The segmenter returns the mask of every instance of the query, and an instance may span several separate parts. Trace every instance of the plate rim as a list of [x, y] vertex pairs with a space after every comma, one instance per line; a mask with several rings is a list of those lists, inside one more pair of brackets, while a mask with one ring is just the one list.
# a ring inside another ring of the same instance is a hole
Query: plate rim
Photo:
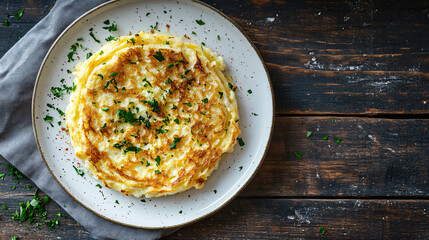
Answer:
[[51, 175], [64, 191], [75, 201], [81, 206], [97, 216], [109, 221], [125, 226], [140, 229], [158, 230], [175, 228], [187, 226], [196, 222], [204, 219], [218, 212], [234, 200], [247, 186], [252, 180], [260, 169], [264, 161], [271, 143], [275, 121], [275, 101], [272, 83], [267, 67], [260, 53], [248, 35], [244, 31], [235, 21], [219, 10], [203, 2], [196, 0], [183, 0], [188, 1], [201, 5], [218, 14], [236, 27], [245, 38], [256, 53], [264, 69], [269, 84], [272, 104], [272, 116], [270, 130], [266, 146], [258, 165], [248, 179], [239, 188], [232, 196], [213, 210], [191, 220], [183, 223], [170, 226], [152, 227], [148, 227], [138, 226], [121, 222], [107, 217], [90, 208], [77, 199], [68, 191], [53, 173], [47, 162], [40, 146], [35, 121], [35, 106], [36, 92], [39, 84], [41, 73], [51, 53], [54, 48], [67, 32], [81, 20], [93, 12], [108, 5], [122, 1], [120, 0], [112, 0], [101, 4], [87, 11], [81, 15], [64, 29], [52, 44], [45, 56], [38, 71], [34, 87], [33, 89], [31, 110], [33, 131], [39, 153], [43, 160]]

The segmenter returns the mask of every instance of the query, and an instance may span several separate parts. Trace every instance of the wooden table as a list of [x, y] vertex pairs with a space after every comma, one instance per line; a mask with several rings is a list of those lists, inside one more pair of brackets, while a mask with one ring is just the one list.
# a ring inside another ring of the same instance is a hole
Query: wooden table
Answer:
[[[238, 23], [254, 42], [265, 60], [274, 86], [276, 105], [276, 123], [270, 149], [261, 169], [249, 186], [232, 203], [211, 217], [180, 230], [166, 239], [276, 239], [295, 238], [318, 239], [429, 239], [429, 15], [429, 1], [336, 1], [307, 1], [257, 0], [251, 1], [207, 0], [206, 2], [222, 11]], [[0, 1], [1, 19], [21, 9], [26, 11], [19, 21], [12, 19], [9, 27], [0, 26], [0, 57], [4, 54], [14, 43], [49, 12], [55, 0], [26, 1], [22, 0]], [[91, 235], [71, 218], [61, 219], [61, 224], [50, 230], [45, 227], [38, 230], [26, 223], [21, 224], [11, 219], [11, 214], [0, 209], [0, 240], [16, 235], [23, 239], [92, 239]], [[12, 211], [18, 208], [18, 202], [30, 199], [34, 189], [29, 191], [24, 187], [34, 183], [22, 179], [14, 191], [11, 187], [16, 183], [8, 175], [0, 184], [0, 203], [9, 205]], [[64, 210], [52, 201], [48, 206], [48, 213], [53, 215]], [[294, 151], [302, 151], [302, 159], [295, 157]], [[0, 166], [0, 172], [6, 172], [6, 166]], [[342, 136], [342, 141], [338, 143], [334, 139]], [[313, 132], [312, 136], [306, 137], [307, 131]], [[321, 236], [320, 226], [326, 230]]]

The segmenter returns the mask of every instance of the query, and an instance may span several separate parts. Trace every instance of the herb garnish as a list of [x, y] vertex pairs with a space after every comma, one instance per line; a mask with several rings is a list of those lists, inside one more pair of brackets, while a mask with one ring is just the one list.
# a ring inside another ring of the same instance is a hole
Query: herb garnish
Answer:
[[302, 159], [302, 153], [298, 151], [295, 151], [294, 153], [296, 157], [299, 157], [297, 158]]
[[176, 149], [177, 143], [178, 143], [183, 139], [181, 138], [177, 138], [175, 137], [173, 142], [171, 146], [170, 147], [170, 151], [172, 149]]
[[220, 98], [221, 100], [222, 98], [224, 93], [219, 91], [218, 94], [219, 92]]
[[154, 112], [160, 112], [159, 103], [155, 98], [151, 101], [142, 100], [143, 103], [149, 103], [151, 105], [153, 113]]
[[83, 176], [84, 176], [84, 171], [81, 169], [76, 168], [73, 164], [73, 167], [78, 175]]
[[9, 19], [5, 19], [4, 24], [3, 22], [3, 26], [10, 26], [10, 24], [8, 20]]
[[183, 104], [188, 106], [191, 107], [192, 107], [192, 104], [190, 103], [183, 103]]
[[233, 91], [237, 90], [236, 89], [236, 87], [234, 87], [234, 85], [230, 83], [228, 83], [229, 88]]
[[101, 133], [103, 133], [103, 129], [107, 126], [107, 123], [103, 123], [105, 124], [99, 129]]
[[114, 38], [116, 37], [110, 36], [104, 39], [108, 42], [116, 39]]
[[92, 28], [88, 31], [90, 31], [89, 35], [93, 38], [93, 40], [97, 42], [97, 43], [101, 43], [100, 42], [94, 35], [92, 31], [93, 29]]
[[155, 172], [155, 174], [162, 174], [162, 172], [157, 169], [153, 172]]
[[99, 184], [96, 184], [97, 187], [101, 189], [103, 187]]
[[205, 25], [205, 22], [201, 20], [196, 20], [196, 23], [200, 25]]
[[307, 138], [309, 138], [312, 134], [312, 132], [311, 131], [307, 131]]
[[171, 63], [166, 66], [169, 68], [170, 68], [174, 66], [174, 65], [175, 64]]
[[338, 137], [334, 139], [335, 142], [340, 143], [342, 139], [342, 137]]
[[177, 122], [175, 123], [179, 124], [179, 119], [177, 118], [172, 121]]
[[237, 138], [238, 142], [240, 146], [244, 146], [245, 144], [242, 138]]
[[141, 148], [134, 146], [129, 146], [131, 147], [128, 147], [124, 150], [124, 154], [127, 154], [125, 153], [132, 151], [136, 153], [134, 154], [136, 154], [142, 150]]
[[208, 103], [208, 98], [206, 98], [200, 101], [204, 102], [202, 103]]
[[247, 92], [250, 94], [252, 94], [252, 90], [250, 88]]
[[117, 31], [117, 24], [113, 23], [112, 24], [111, 26], [106, 26], [101, 28], [108, 30], [109, 32], [116, 31]]
[[51, 123], [49, 122], [52, 122], [53, 118], [52, 116], [46, 115], [44, 119], [43, 117], [44, 121]]
[[217, 39], [220, 40], [220, 36], [218, 35], [217, 34]]
[[87, 52], [86, 59], [89, 59], [92, 55], [92, 53], [90, 51], [88, 54]]
[[155, 56], [154, 54], [153, 57], [155, 58], [160, 62], [164, 61], [165, 60], [164, 56], [163, 56], [161, 51], [157, 51]]
[[14, 14], [16, 20], [19, 20], [22, 16], [24, 12], [24, 10], [20, 10]]
[[104, 107], [103, 109], [102, 107], [102, 111], [106, 112], [110, 110], [109, 109], [108, 107]]
[[325, 136], [324, 135], [323, 140], [328, 140], [329, 138], [329, 136]]
[[165, 81], [165, 84], [167, 84], [171, 83], [171, 79], [170, 78], [166, 78], [168, 79]]
[[320, 226], [320, 234], [323, 235], [324, 235], [325, 232], [324, 227], [325, 226]]

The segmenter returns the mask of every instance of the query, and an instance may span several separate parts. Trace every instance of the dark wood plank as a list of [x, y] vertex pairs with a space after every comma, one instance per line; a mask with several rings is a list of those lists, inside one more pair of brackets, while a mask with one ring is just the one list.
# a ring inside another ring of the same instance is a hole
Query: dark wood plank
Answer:
[[[267, 64], [274, 85], [278, 114], [358, 114], [362, 115], [393, 114], [429, 114], [429, 53], [427, 45], [429, 35], [427, 17], [429, 5], [426, 1], [413, 1], [412, 6], [405, 3], [387, 4], [383, 1], [369, 2], [340, 1], [336, 2], [303, 1], [241, 1], [233, 3], [229, 1], [205, 1], [223, 11], [240, 25], [255, 43]], [[26, 6], [27, 11], [22, 21], [13, 21], [11, 27], [0, 26], [0, 34], [7, 37], [0, 39], [0, 57], [4, 54], [8, 49], [46, 13], [54, 1], [45, 1], [41, 4], [33, 2]], [[2, 8], [4, 16], [12, 14], [23, 6], [23, 2], [6, 1], [1, 4], [5, 6], [15, 6]]]
[[[193, 225], [185, 227], [166, 239], [429, 239], [429, 201], [398, 200], [339, 200], [335, 199], [329, 200], [287, 199], [255, 199], [239, 198], [215, 215]], [[324, 226], [325, 230], [323, 238], [320, 234], [320, 226]]]
[[[333, 123], [331, 117], [277, 117], [270, 149], [260, 171], [246, 189], [240, 196], [271, 196], [284, 197], [305, 196], [322, 197], [355, 196], [366, 197], [389, 196], [404, 197], [429, 195], [429, 187], [428, 183], [429, 175], [429, 120], [361, 118], [347, 117], [335, 118]], [[302, 152], [302, 159], [295, 157], [294, 151]], [[314, 132], [310, 138], [305, 137], [308, 131]], [[333, 140], [338, 137], [342, 137], [342, 141], [338, 143]], [[329, 140], [323, 140], [323, 136], [329, 136]]]

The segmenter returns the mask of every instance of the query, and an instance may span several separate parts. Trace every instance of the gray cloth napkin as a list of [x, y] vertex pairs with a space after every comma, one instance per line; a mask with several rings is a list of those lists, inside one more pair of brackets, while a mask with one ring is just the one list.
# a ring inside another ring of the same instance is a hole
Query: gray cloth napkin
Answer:
[[172, 233], [178, 229], [156, 230], [147, 230], [128, 227], [114, 223], [97, 216], [83, 207], [71, 198], [59, 185], [52, 176], [43, 161], [37, 148], [32, 128], [31, 105], [33, 88], [40, 65], [51, 45], [62, 31], [77, 18], [85, 12], [107, 0], [58, 0], [48, 15], [35, 26], [0, 59], [0, 155], [16, 167], [36, 184], [42, 190], [61, 206], [66, 206], [65, 211], [90, 232], [95, 236], [101, 239], [157, 239]]

